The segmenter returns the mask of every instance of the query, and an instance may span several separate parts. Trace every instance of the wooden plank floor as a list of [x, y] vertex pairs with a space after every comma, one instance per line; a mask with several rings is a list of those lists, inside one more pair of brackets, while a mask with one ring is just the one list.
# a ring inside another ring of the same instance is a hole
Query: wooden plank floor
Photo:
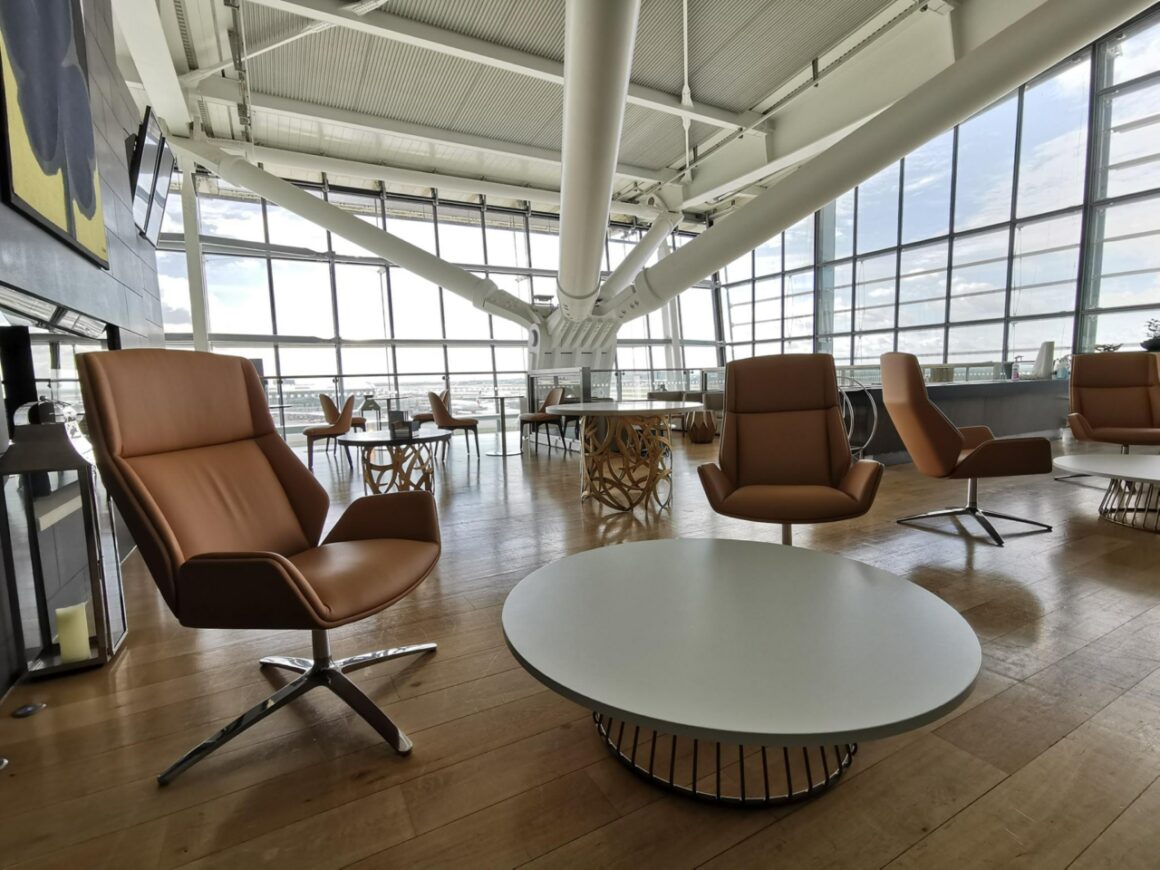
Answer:
[[[334, 633], [336, 655], [401, 643], [437, 640], [438, 654], [360, 671], [356, 679], [414, 738], [414, 754], [400, 760], [328, 693], [318, 692], [271, 717], [163, 790], [153, 776], [185, 750], [271, 691], [285, 676], [261, 672], [255, 662], [263, 653], [310, 654], [304, 633], [188, 630], [175, 624], [136, 556], [128, 564], [129, 640], [114, 665], [78, 676], [18, 686], [0, 709], [0, 752], [12, 761], [0, 777], [0, 865], [27, 867], [510, 867], [530, 864], [540, 867], [1158, 867], [1160, 859], [1160, 536], [1117, 528], [1094, 518], [1100, 492], [1093, 481], [1055, 482], [1048, 476], [982, 483], [984, 503], [1055, 524], [1053, 534], [1012, 536], [1002, 550], [944, 520], [923, 531], [894, 524], [895, 516], [961, 503], [962, 485], [920, 477], [909, 465], [888, 469], [872, 513], [854, 522], [796, 530], [796, 544], [843, 554], [895, 572], [937, 593], [964, 614], [983, 642], [985, 669], [970, 700], [944, 720], [910, 734], [861, 746], [852, 769], [832, 793], [798, 807], [749, 811], [701, 805], [648, 787], [607, 757], [584, 710], [546, 690], [519, 668], [504, 646], [499, 619], [504, 596], [530, 569], [587, 548], [649, 538], [714, 536], [778, 541], [780, 530], [711, 514], [693, 471], [716, 447], [684, 445], [677, 436], [672, 513], [618, 514], [578, 500], [578, 458], [555, 451], [506, 459], [466, 457], [458, 440], [436, 483], [446, 550], [437, 572], [405, 601], [375, 618]], [[324, 455], [318, 467], [339, 511], [361, 488], [341, 463]], [[47, 709], [25, 721], [6, 715], [25, 701], [47, 701]]]

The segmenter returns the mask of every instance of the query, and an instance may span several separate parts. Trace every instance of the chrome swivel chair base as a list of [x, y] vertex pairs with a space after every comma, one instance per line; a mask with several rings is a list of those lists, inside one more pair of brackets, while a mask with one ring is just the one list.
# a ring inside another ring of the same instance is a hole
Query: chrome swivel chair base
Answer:
[[1005, 520], [1037, 527], [1036, 533], [1052, 531], [1052, 526], [1037, 521], [983, 509], [978, 506], [977, 489], [977, 479], [968, 479], [968, 504], [962, 507], [940, 510], [904, 517], [897, 520], [901, 525], [924, 519], [953, 516], [971, 515], [987, 533], [997, 546], [1004, 546], [1005, 541], [990, 521], [990, 518]]
[[180, 774], [280, 708], [317, 687], [325, 687], [332, 691], [373, 727], [399, 755], [409, 755], [413, 744], [403, 731], [355, 684], [344, 674], [387, 660], [435, 651], [436, 643], [425, 643], [386, 649], [335, 660], [331, 656], [328, 634], [325, 630], [313, 630], [313, 658], [270, 656], [260, 660], [260, 665], [287, 669], [301, 675], [243, 714], [197, 746], [159, 775], [157, 779], [160, 785], [167, 785]]

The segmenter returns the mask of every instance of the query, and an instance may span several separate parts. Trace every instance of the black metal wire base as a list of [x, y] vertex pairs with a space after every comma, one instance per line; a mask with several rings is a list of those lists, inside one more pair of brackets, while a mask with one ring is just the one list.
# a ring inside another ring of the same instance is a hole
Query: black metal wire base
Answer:
[[1111, 479], [1099, 506], [1099, 514], [1104, 520], [1118, 525], [1160, 533], [1160, 485], [1116, 479]]
[[687, 797], [723, 804], [760, 807], [793, 803], [815, 797], [830, 788], [850, 765], [857, 750], [857, 744], [811, 747], [749, 746], [706, 741], [664, 734], [598, 713], [592, 713], [597, 731], [609, 752], [637, 775], [661, 787]]

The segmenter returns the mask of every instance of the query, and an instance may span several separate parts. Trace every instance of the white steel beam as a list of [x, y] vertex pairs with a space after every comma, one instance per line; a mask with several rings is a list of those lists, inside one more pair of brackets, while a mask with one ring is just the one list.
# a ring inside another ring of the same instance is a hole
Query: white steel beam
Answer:
[[113, 6], [120, 32], [140, 77], [151, 106], [171, 132], [182, 134], [188, 131], [192, 120], [188, 107], [186, 95], [182, 89], [169, 49], [156, 0], [119, 0]]
[[624, 97], [629, 83], [640, 0], [568, 0], [566, 6], [562, 168], [558, 299], [567, 319], [580, 322], [590, 314], [597, 298], [613, 185], [624, 115]]
[[[380, 38], [385, 38], [538, 79], [564, 84], [563, 63], [384, 12], [376, 12], [361, 16], [348, 12], [341, 0], [249, 0], [256, 3], [285, 12], [348, 28]], [[715, 126], [734, 129], [748, 126], [757, 116], [750, 112], [739, 113], [703, 103], [682, 104], [680, 97], [640, 85], [630, 85], [627, 95], [628, 102], [647, 108]]]
[[[558, 208], [560, 203], [560, 191], [397, 167], [250, 144], [242, 141], [213, 139], [209, 143], [227, 152], [244, 156], [251, 161], [314, 172], [325, 172], [376, 181], [420, 187], [427, 187], [464, 194], [528, 201], [543, 206]], [[611, 212], [652, 221], [658, 215], [658, 208], [640, 204], [611, 201]]]
[[317, 198], [300, 188], [204, 141], [172, 137], [169, 141], [175, 150], [210, 168], [222, 178], [248, 190], [423, 278], [471, 301], [476, 307], [529, 328], [542, 322], [542, 318], [529, 303], [500, 288], [490, 279], [481, 278], [410, 243], [361, 220], [353, 214]]
[[[421, 141], [427, 143], [433, 142], [516, 159], [529, 160], [560, 167], [561, 157], [558, 151], [420, 124], [391, 119], [250, 91], [251, 108], [256, 111], [274, 113], [314, 123], [326, 124]], [[236, 105], [242, 97], [237, 81], [215, 77], [200, 82], [194, 92], [196, 96], [209, 101]], [[668, 177], [666, 172], [618, 163], [616, 170], [618, 175], [628, 179], [660, 181]]]
[[858, 130], [797, 168], [742, 208], [639, 275], [633, 287], [603, 306], [600, 314], [616, 320], [630, 319], [657, 309], [679, 293], [808, 215], [916, 148], [959, 123], [1150, 6], [1153, 0], [1048, 0], [861, 126]]

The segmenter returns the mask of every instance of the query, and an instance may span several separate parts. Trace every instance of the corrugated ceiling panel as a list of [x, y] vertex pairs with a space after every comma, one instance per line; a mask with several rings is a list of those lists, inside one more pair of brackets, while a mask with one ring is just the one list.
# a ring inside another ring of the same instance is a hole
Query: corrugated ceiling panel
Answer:
[[[699, 0], [689, 3], [691, 88], [695, 99], [737, 111], [747, 110], [818, 55], [890, 4], [889, 0], [773, 0]], [[673, 93], [680, 93], [683, 77], [680, 0], [647, 0], [642, 6], [633, 70], [633, 81]]]
[[395, 0], [384, 9], [390, 13], [544, 57], [562, 60], [564, 51], [564, 0], [538, 0], [534, 3], [523, 0], [477, 0], [467, 3], [462, 0]]
[[244, 3], [242, 7], [243, 11], [243, 21], [248, 50], [252, 51], [272, 42], [286, 38], [301, 31], [314, 23], [310, 19], [276, 10], [256, 3]]
[[886, 0], [815, 0], [811, 3], [783, 2], [771, 4], [732, 36], [727, 47], [711, 56], [700, 58], [693, 67], [692, 86], [696, 99], [741, 110], [753, 106], [784, 81], [809, 64], [813, 58], [857, 28], [889, 4]]

